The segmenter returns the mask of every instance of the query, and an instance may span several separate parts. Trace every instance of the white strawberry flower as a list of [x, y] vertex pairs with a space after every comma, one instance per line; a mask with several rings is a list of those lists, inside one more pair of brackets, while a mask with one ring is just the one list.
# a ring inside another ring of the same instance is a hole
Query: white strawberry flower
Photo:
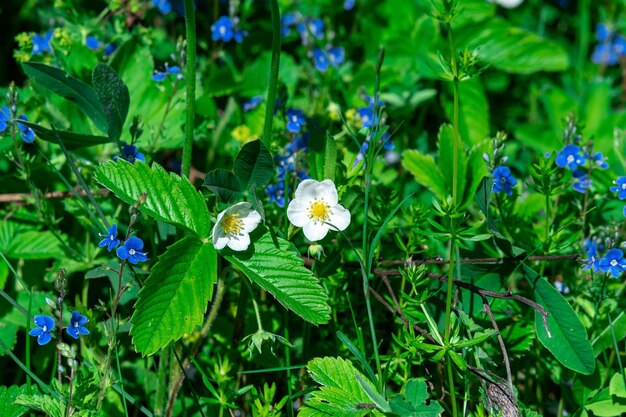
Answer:
[[511, 9], [514, 8], [518, 7], [524, 1], [522, 0], [490, 0], [490, 2], [499, 4], [500, 6]]
[[312, 179], [308, 179], [301, 182], [298, 186], [295, 193], [295, 199], [290, 202], [287, 211], [287, 217], [292, 224], [297, 227], [302, 227], [305, 237], [309, 240], [313, 242], [321, 240], [326, 236], [329, 230], [337, 231], [338, 230], [342, 231], [346, 229], [350, 222], [351, 218], [350, 212], [338, 203], [338, 196], [334, 182], [328, 179], [321, 182]]
[[247, 202], [240, 202], [219, 213], [217, 220], [212, 232], [212, 243], [217, 250], [220, 250], [227, 246], [234, 251], [245, 251], [250, 244], [250, 238], [249, 234], [259, 225], [262, 219], [259, 213], [253, 209], [251, 204]]

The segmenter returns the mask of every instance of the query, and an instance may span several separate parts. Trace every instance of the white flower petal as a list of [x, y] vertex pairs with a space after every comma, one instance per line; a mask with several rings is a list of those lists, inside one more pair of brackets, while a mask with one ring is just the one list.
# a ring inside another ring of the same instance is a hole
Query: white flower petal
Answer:
[[214, 234], [213, 240], [213, 244], [216, 250], [220, 250], [224, 249], [229, 242], [230, 238], [229, 238], [225, 236], [217, 236], [217, 239], [215, 235]]
[[214, 226], [212, 230], [212, 242], [215, 247], [215, 245], [219, 238], [223, 236], [223, 229], [220, 224], [219, 220]]
[[249, 234], [245, 233], [244, 233], [234, 238], [230, 238], [228, 242], [228, 247], [235, 251], [245, 251], [248, 247], [250, 244], [250, 238]]
[[307, 208], [296, 200], [292, 200], [289, 204], [287, 211], [287, 216], [289, 220], [294, 226], [298, 227], [302, 227], [311, 221], [309, 220]]
[[329, 230], [329, 226], [323, 223], [319, 223], [309, 222], [303, 226], [303, 230], [305, 237], [309, 240], [313, 242], [321, 240], [326, 236]]
[[257, 226], [261, 223], [262, 219], [260, 214], [255, 210], [251, 210], [246, 217], [242, 217], [243, 228], [242, 233], [249, 233], [255, 230]]
[[332, 180], [327, 179], [318, 184], [317, 190], [317, 194], [318, 192], [317, 198], [323, 198], [328, 205], [332, 207], [338, 204], [338, 196], [336, 188]]
[[298, 186], [295, 192], [295, 200], [299, 201], [301, 204], [306, 205], [311, 200], [318, 197], [317, 190], [319, 182], [311, 179], [306, 179], [301, 182]]
[[328, 223], [330, 223], [332, 230], [338, 230], [342, 231], [346, 229], [350, 223], [351, 219], [351, 213], [341, 205], [338, 204], [332, 208], [332, 213], [330, 216]]

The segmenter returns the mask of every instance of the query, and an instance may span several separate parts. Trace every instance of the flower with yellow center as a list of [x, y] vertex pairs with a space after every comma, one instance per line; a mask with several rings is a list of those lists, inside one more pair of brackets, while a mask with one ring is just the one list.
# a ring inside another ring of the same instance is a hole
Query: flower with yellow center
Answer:
[[305, 237], [309, 240], [313, 242], [321, 240], [326, 236], [329, 230], [342, 231], [346, 229], [350, 222], [351, 217], [350, 212], [338, 203], [338, 195], [334, 183], [328, 179], [321, 182], [310, 179], [301, 182], [298, 186], [295, 193], [295, 199], [291, 201], [288, 207], [287, 214], [289, 220], [295, 227], [302, 227]]
[[217, 250], [221, 250], [227, 246], [234, 251], [245, 251], [250, 244], [250, 238], [249, 234], [258, 226], [261, 221], [261, 217], [259, 213], [253, 209], [251, 204], [247, 202], [240, 202], [226, 209], [219, 214], [212, 233], [212, 241], [214, 246]]

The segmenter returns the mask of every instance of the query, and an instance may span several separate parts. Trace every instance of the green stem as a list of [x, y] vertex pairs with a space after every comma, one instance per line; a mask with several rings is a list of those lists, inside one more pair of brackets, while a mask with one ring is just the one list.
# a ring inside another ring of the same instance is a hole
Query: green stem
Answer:
[[194, 0], [184, 0], [185, 23], [187, 46], [186, 80], [187, 82], [186, 107], [185, 139], [182, 158], [182, 167], [181, 172], [182, 176], [189, 177], [191, 168], [191, 158], [193, 141], [194, 127], [195, 100], [196, 80], [196, 32]]
[[270, 0], [271, 13], [273, 34], [271, 66], [270, 71], [270, 79], [268, 91], [262, 141], [265, 146], [270, 149], [272, 126], [274, 112], [274, 108], [277, 92], [278, 77], [280, 61], [281, 39], [280, 10], [277, 0]]
[[578, 52], [576, 69], [577, 71], [577, 84], [580, 94], [583, 90], [584, 84], [584, 71], [587, 66], [586, 64], [589, 51], [591, 18], [590, 13], [590, 0], [581, 0], [578, 4]]
[[[454, 134], [453, 151], [452, 204], [453, 202], [453, 214], [456, 213], [458, 202], [458, 171], [460, 140], [459, 129], [459, 88], [458, 67], [456, 59], [456, 50], [454, 45], [452, 28], [450, 21], [446, 22], [450, 52], [450, 58], [452, 70], [454, 75], [453, 84], [453, 130]], [[446, 310], [444, 334], [444, 339], [445, 349], [450, 349], [451, 323], [451, 314], [455, 260], [456, 250], [455, 221], [452, 217], [450, 220], [450, 231], [451, 237], [449, 253], [450, 265], [449, 263], [446, 299]], [[457, 417], [457, 405], [452, 361], [448, 357], [446, 363], [452, 415], [452, 417]]]

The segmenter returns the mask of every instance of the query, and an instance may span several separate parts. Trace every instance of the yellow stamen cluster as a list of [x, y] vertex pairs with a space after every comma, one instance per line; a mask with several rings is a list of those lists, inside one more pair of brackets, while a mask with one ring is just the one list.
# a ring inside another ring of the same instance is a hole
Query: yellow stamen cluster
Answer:
[[222, 218], [221, 222], [224, 232], [228, 236], [235, 236], [240, 234], [242, 230], [243, 226], [243, 221], [240, 217], [240, 213], [235, 213], [226, 215]]
[[332, 210], [328, 204], [324, 200], [324, 198], [319, 199], [315, 198], [310, 204], [308, 211], [309, 215], [308, 217], [316, 223], [322, 223], [327, 222], [330, 218], [331, 213], [332, 215]]

